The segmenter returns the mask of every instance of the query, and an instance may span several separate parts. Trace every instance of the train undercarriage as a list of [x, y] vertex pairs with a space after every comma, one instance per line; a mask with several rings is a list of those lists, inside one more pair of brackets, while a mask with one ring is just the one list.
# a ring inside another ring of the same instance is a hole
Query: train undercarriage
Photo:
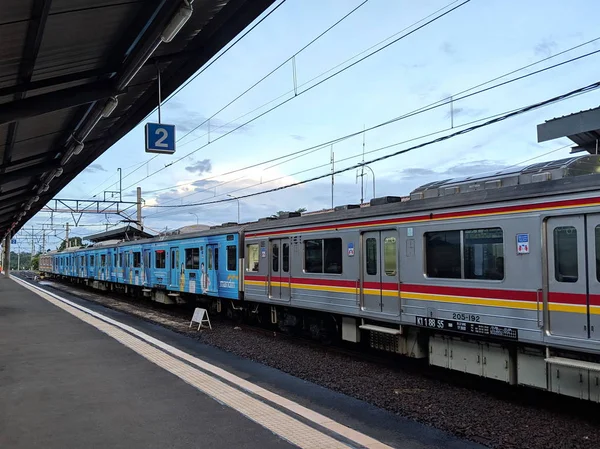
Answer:
[[517, 342], [472, 337], [450, 332], [440, 332], [415, 326], [393, 325], [376, 321], [278, 305], [244, 301], [235, 301], [128, 285], [117, 284], [105, 281], [83, 279], [48, 274], [47, 276], [92, 288], [101, 291], [108, 291], [170, 305], [189, 304], [203, 306], [212, 314], [222, 314], [235, 321], [259, 325], [280, 333], [307, 338], [325, 344], [333, 344], [343, 342], [416, 359], [426, 359], [429, 365], [495, 380], [513, 385], [530, 387], [580, 399], [600, 403], [600, 357], [566, 349], [527, 345]]

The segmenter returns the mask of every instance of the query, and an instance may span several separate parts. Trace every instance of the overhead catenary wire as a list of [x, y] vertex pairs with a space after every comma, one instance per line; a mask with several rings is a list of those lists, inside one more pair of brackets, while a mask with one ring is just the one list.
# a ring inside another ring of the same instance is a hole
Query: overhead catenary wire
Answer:
[[[600, 53], [600, 50], [595, 50], [569, 59], [511, 79], [496, 84], [473, 92], [472, 90], [498, 80], [549, 59], [549, 57], [512, 71], [470, 88], [466, 89], [454, 94], [450, 97], [434, 102], [368, 128], [359, 130], [331, 140], [310, 147], [237, 169], [232, 170], [218, 175], [214, 175], [190, 182], [153, 190], [148, 193], [154, 193], [213, 179], [233, 174], [285, 159], [292, 158], [281, 163], [272, 165], [270, 168], [290, 161], [338, 143], [342, 141], [362, 134], [397, 122], [432, 110], [446, 105], [452, 102], [456, 102], [512, 83], [582, 59], [596, 54]], [[576, 46], [561, 53], [567, 52], [600, 39], [599, 37], [584, 43]], [[222, 182], [221, 186], [236, 180]]]
[[370, 0], [364, 0], [358, 5], [306, 44], [299, 50], [282, 62], [276, 67], [273, 69], [220, 109], [177, 140], [177, 143], [181, 141], [222, 112], [272, 75], [277, 71], [295, 58], [332, 30], [358, 10]]
[[[373, 159], [311, 178], [286, 185], [262, 191], [239, 196], [236, 199], [243, 199], [278, 191], [305, 184], [329, 177], [333, 174], [339, 174], [381, 161], [450, 139], [463, 135], [499, 122], [568, 98], [581, 93], [586, 93], [594, 90], [600, 88], [600, 81], [588, 85], [561, 95], [536, 103], [532, 104], [482, 123], [426, 142]], [[221, 203], [229, 202], [233, 199], [225, 199], [176, 205], [146, 205], [146, 207], [153, 208], [179, 208]], [[389, 144], [388, 148], [394, 146]]]
[[[163, 100], [162, 105], [166, 104], [168, 102], [215, 63], [223, 56], [233, 48], [250, 33], [284, 4], [287, 0], [282, 0], [266, 14], [232, 42], [222, 51], [207, 64], [204, 66], [195, 74], [165, 99]], [[144, 165], [157, 158], [158, 154], [148, 160], [141, 163], [139, 167], [123, 177], [125, 179], [138, 170]], [[147, 120], [150, 116], [156, 112], [157, 108], [155, 108], [149, 113], [148, 113], [142, 121]]]
[[[477, 123], [499, 117], [508, 113], [520, 110], [522, 108], [517, 108], [497, 114], [495, 114], [460, 125], [453, 128], [446, 128], [402, 141], [390, 145], [386, 145], [363, 153], [362, 152], [341, 159], [335, 162], [340, 163], [366, 155], [382, 151], [389, 148], [433, 136], [448, 131], [452, 129], [461, 128]], [[263, 182], [239, 188], [217, 195], [219, 197], [223, 197], [229, 194], [247, 190], [262, 185], [279, 181], [289, 177], [295, 176], [326, 167], [330, 167], [330, 163], [323, 164], [299, 171]], [[504, 168], [510, 168], [561, 150], [572, 145], [569, 144], [531, 158], [506, 167]], [[170, 213], [167, 211], [163, 212], [157, 212], [143, 216], [145, 218], [161, 216]], [[210, 207], [219, 206], [218, 202], [208, 205], [201, 204], [204, 207]], [[193, 194], [189, 194], [176, 199], [179, 201], [192, 195]], [[576, 94], [575, 96], [582, 94]]]
[[204, 148], [231, 134], [284, 105], [296, 98], [297, 98], [352, 67], [403, 39], [431, 24], [470, 2], [472, 0], [464, 0], [462, 3], [436, 16], [414, 29], [402, 35], [396, 39], [382, 47], [366, 55], [358, 60], [334, 73], [326, 78], [318, 82], [299, 92], [295, 95], [283, 101], [223, 134], [216, 138], [210, 142], [199, 147], [167, 165], [156, 170], [145, 177], [138, 180], [125, 188], [127, 189], [157, 174], [194, 154]]

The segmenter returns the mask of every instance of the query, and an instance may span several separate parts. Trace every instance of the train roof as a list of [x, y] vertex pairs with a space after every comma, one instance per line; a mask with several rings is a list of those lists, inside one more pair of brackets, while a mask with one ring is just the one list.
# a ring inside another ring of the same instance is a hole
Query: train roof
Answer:
[[410, 213], [454, 207], [469, 206], [495, 202], [510, 201], [529, 198], [595, 190], [600, 189], [600, 156], [596, 155], [583, 156], [542, 163], [500, 171], [483, 176], [477, 176], [444, 180], [426, 184], [416, 189], [407, 197], [385, 197], [372, 199], [367, 208], [356, 205], [339, 206], [329, 212], [310, 214], [294, 217], [260, 221], [248, 224], [245, 228], [247, 232], [301, 226], [344, 220], [354, 220], [400, 213]]
[[[524, 167], [511, 168], [483, 175], [449, 179], [428, 183], [417, 188], [406, 197], [390, 196], [372, 199], [368, 205], [344, 205], [328, 210], [301, 214], [293, 212], [284, 214], [278, 217], [269, 217], [245, 224], [226, 223], [206, 229], [206, 226], [188, 226], [147, 239], [110, 242], [110, 246], [127, 246], [148, 243], [165, 242], [188, 238], [285, 228], [345, 220], [353, 220], [393, 214], [435, 210], [445, 208], [477, 205], [481, 204], [579, 192], [587, 192], [600, 189], [600, 155], [588, 155], [534, 164]], [[85, 248], [68, 248], [72, 251]]]

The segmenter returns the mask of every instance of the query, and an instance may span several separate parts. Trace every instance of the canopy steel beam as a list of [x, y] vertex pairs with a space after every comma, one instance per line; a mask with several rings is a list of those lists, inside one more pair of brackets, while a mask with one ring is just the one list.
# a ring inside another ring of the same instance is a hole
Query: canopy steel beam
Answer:
[[20, 83], [14, 86], [0, 88], [0, 97], [17, 94], [18, 93], [24, 93], [28, 91], [57, 86], [63, 84], [86, 80], [92, 78], [99, 78], [106, 77], [116, 71], [106, 68], [102, 68], [83, 71], [35, 81]]
[[[35, 0], [33, 4], [30, 23], [28, 27], [25, 43], [22, 54], [22, 59], [19, 68], [18, 81], [22, 83], [26, 83], [30, 82], [38, 55], [51, 4], [51, 0]], [[17, 132], [18, 122], [12, 121], [9, 126], [6, 138], [6, 144], [4, 152], [3, 165], [7, 165], [11, 160]], [[25, 92], [17, 92], [13, 100], [17, 102], [23, 100], [25, 96]]]
[[100, 81], [92, 83], [73, 87], [3, 104], [0, 105], [0, 124], [10, 123], [15, 121], [40, 115], [58, 110], [76, 106], [111, 97], [121, 93], [116, 89], [111, 81]]
[[59, 161], [52, 161], [51, 163], [45, 162], [31, 166], [9, 172], [0, 176], [0, 183], [3, 184], [7, 183], [27, 177], [37, 176], [41, 174], [52, 170], [59, 167], [60, 165]]

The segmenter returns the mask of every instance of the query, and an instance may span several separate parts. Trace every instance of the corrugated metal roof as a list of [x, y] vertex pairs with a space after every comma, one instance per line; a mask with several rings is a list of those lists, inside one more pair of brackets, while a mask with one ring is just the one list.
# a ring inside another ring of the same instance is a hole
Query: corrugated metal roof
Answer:
[[[0, 18], [0, 152], [0, 238], [9, 231], [13, 234], [53, 196], [107, 149], [139, 123], [157, 105], [156, 64], [160, 66], [164, 99], [173, 92], [259, 15], [272, 4], [275, 0], [208, 0], [193, 2], [194, 14], [171, 43], [161, 43], [153, 55], [149, 52], [159, 42], [160, 34], [177, 9], [183, 5], [182, 0], [3, 0]], [[118, 97], [118, 106], [110, 117], [96, 120], [110, 95]], [[74, 136], [86, 135], [82, 154], [66, 158], [72, 152]], [[123, 88], [124, 82], [141, 64], [141, 68], [128, 84], [134, 87]], [[62, 165], [62, 177], [53, 177], [56, 171]], [[49, 189], [44, 193], [41, 188], [49, 181]], [[39, 201], [31, 203], [39, 195]], [[28, 202], [32, 206], [25, 211]]]

